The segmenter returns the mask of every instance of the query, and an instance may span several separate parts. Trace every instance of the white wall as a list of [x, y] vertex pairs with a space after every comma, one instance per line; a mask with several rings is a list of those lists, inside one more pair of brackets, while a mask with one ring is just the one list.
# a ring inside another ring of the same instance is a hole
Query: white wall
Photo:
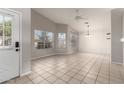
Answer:
[[111, 50], [112, 54], [111, 56], [112, 56], [111, 60], [112, 58], [112, 62], [117, 63], [122, 63], [123, 61], [123, 45], [120, 41], [120, 37], [121, 39], [123, 35], [123, 29], [122, 25], [123, 27], [123, 22], [122, 11], [119, 9], [114, 9], [113, 11], [112, 9], [111, 19], [112, 33], [112, 43], [111, 41], [112, 45], [112, 52]]
[[57, 48], [58, 43], [57, 40], [57, 35], [56, 38], [56, 53], [59, 54], [70, 54], [78, 52], [78, 38], [77, 41], [77, 45], [75, 46], [71, 46], [71, 37], [72, 33], [70, 32], [76, 32], [74, 33], [78, 34], [78, 32], [72, 28], [70, 27], [66, 24], [56, 24], [56, 26], [57, 30], [56, 28], [57, 32], [62, 32], [66, 33], [66, 48], [61, 49]]
[[93, 27], [91, 23], [90, 33], [92, 35], [89, 37], [87, 37], [82, 31], [79, 35], [79, 51], [82, 52], [88, 52], [95, 53], [106, 54], [110, 54], [111, 52], [111, 40], [107, 40], [107, 36], [106, 33], [110, 33], [111, 31], [111, 15], [110, 17], [111, 13], [109, 12], [104, 14], [106, 15], [102, 17], [104, 18], [103, 19], [100, 24], [105, 24], [101, 27], [100, 28], [98, 24], [93, 24]]
[[[75, 52], [75, 50], [73, 49], [68, 49], [69, 47], [70, 42], [69, 35], [70, 33], [69, 32], [68, 25], [64, 24], [59, 24], [52, 21], [40, 14], [34, 10], [32, 8], [31, 13], [31, 21], [32, 37], [32, 59], [34, 59], [46, 56], [60, 54], [66, 54]], [[35, 28], [37, 30], [49, 31], [54, 32], [54, 48], [48, 49], [36, 49], [34, 46], [33, 40], [34, 36], [34, 32]], [[58, 36], [56, 35], [60, 32], [65, 32], [66, 34], [66, 38], [67, 44], [66, 48], [60, 49], [58, 49], [58, 39], [57, 41]]]
[[27, 8], [14, 8], [12, 9], [18, 11], [22, 13], [22, 43], [21, 41], [22, 47], [22, 64], [21, 73], [22, 75], [27, 73], [31, 71], [31, 9]]
[[[68, 47], [67, 48], [68, 54], [75, 53], [79, 51], [79, 32], [76, 30], [70, 27], [68, 27], [68, 38], [67, 36], [68, 40], [67, 43], [68, 41], [67, 45]], [[76, 36], [75, 39], [76, 42], [73, 41], [74, 44], [75, 42], [74, 46], [71, 41], [72, 39], [72, 35], [74, 34]]]
[[[32, 54], [32, 59], [33, 59], [46, 56], [50, 55], [54, 55], [55, 53], [55, 48], [45, 49], [36, 49], [34, 46], [33, 40], [34, 36], [34, 30], [37, 29], [35, 30], [40, 30], [54, 32], [55, 33], [56, 29], [56, 24], [50, 20], [40, 14], [32, 9], [31, 12], [31, 24], [32, 38], [32, 52], [31, 50]], [[55, 35], [57, 34], [53, 34]]]

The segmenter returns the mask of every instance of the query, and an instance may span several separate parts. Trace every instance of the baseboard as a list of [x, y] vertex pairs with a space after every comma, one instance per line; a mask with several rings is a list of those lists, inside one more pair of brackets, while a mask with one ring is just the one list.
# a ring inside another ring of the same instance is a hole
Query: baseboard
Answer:
[[110, 63], [121, 65], [123, 65], [123, 63], [117, 62], [113, 62], [113, 61]]
[[33, 72], [31, 71], [24, 73], [19, 76], [21, 77], [27, 75]]
[[57, 52], [59, 53], [50, 54], [38, 57], [30, 59], [33, 60], [31, 61], [35, 60], [45, 57], [47, 57], [57, 55], [62, 55], [73, 54], [75, 52], [67, 52], [63, 53], [65, 52], [61, 53], [63, 52]]
[[88, 53], [101, 55], [112, 55], [110, 53], [106, 53], [94, 52], [83, 51], [79, 51], [79, 53]]
[[68, 53], [56, 53], [56, 55], [66, 54]]
[[30, 59], [32, 60], [36, 60], [44, 57], [47, 57], [52, 56], [57, 54], [55, 52], [54, 54], [50, 54], [38, 57]]

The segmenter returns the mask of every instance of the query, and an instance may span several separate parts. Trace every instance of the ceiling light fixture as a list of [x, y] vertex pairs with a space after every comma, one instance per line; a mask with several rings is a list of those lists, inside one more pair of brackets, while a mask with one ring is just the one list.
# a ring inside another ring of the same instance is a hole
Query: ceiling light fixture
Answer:
[[91, 36], [90, 31], [90, 25], [89, 24], [87, 25], [88, 29], [86, 35], [85, 33], [86, 37], [90, 37]]

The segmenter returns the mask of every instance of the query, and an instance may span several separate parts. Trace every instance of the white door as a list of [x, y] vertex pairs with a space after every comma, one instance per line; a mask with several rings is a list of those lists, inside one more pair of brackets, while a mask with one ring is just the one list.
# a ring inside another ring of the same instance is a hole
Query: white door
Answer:
[[6, 81], [15, 77], [19, 76], [19, 62], [20, 58], [19, 47], [19, 40], [20, 42], [19, 37], [19, 15], [16, 13], [7, 9], [0, 9], [0, 83]]

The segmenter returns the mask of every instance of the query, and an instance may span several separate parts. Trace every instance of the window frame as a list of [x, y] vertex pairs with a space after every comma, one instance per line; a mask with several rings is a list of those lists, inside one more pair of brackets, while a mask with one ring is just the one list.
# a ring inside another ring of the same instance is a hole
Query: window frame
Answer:
[[[39, 30], [35, 29], [34, 32], [34, 38], [33, 36], [34, 40], [34, 47], [39, 50], [40, 49], [53, 49], [54, 47], [54, 32], [48, 31]], [[35, 41], [36, 43], [35, 38], [35, 31], [40, 31], [44, 33], [43, 39], [44, 37], [43, 44], [43, 48], [38, 48], [38, 44], [36, 48], [35, 46]], [[47, 32], [48, 34], [49, 32], [52, 33], [52, 43], [51, 41], [52, 45], [51, 43], [52, 47], [48, 47], [48, 45], [45, 43], [47, 43], [46, 40], [47, 36]], [[47, 45], [47, 47], [45, 46]]]

